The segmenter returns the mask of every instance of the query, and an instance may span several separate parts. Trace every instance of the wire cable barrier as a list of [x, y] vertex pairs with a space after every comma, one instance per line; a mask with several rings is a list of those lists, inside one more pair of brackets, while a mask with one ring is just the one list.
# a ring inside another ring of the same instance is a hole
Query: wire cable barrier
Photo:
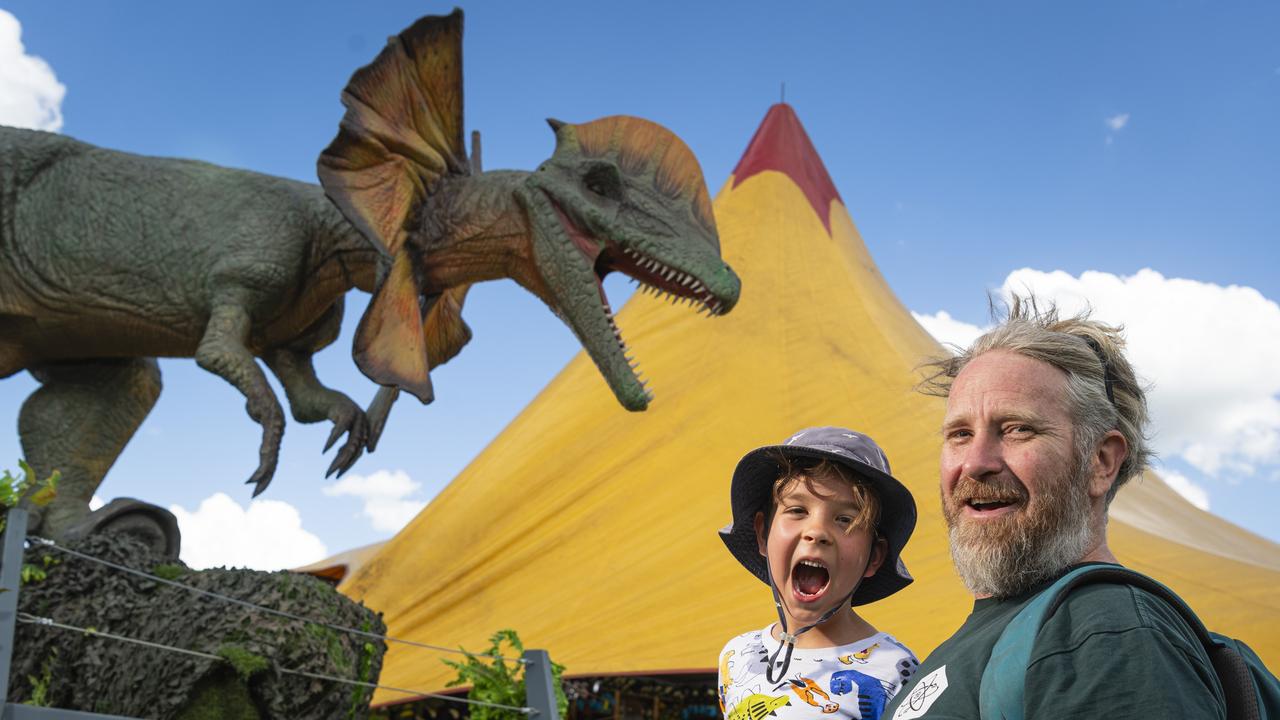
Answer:
[[106, 566], [116, 570], [152, 581], [182, 589], [187, 591], [296, 621], [311, 623], [334, 630], [362, 636], [367, 638], [399, 643], [425, 649], [458, 654], [476, 658], [499, 659], [508, 662], [523, 664], [527, 662], [524, 658], [513, 658], [497, 655], [472, 653], [461, 649], [435, 645], [379, 634], [320, 621], [252, 603], [188, 585], [105, 560], [58, 545], [55, 541], [35, 536], [28, 536], [28, 541], [36, 545], [51, 548], [63, 553]]
[[[531, 708], [506, 705], [408, 689], [298, 670], [283, 668], [276, 668], [277, 672], [292, 675], [368, 688], [385, 690], [423, 697], [427, 697], [454, 702], [503, 709], [530, 715], [536, 712]], [[17, 615], [18, 622], [84, 633], [92, 637], [100, 637], [217, 661], [225, 660], [221, 656], [110, 633], [95, 629], [78, 627], [57, 622], [49, 618], [38, 617], [20, 611]]]
[[[192, 586], [119, 564], [65, 547], [52, 540], [29, 535], [26, 540], [30, 545], [49, 549], [150, 581], [276, 616], [366, 638], [399, 643], [420, 648], [486, 659], [529, 665], [531, 661], [525, 658], [511, 658], [492, 653], [474, 653], [463, 650], [394, 637], [317, 620]], [[516, 712], [528, 716], [535, 716], [541, 713], [533, 707], [507, 705], [442, 694], [382, 685], [372, 682], [343, 678], [294, 669], [276, 667], [278, 673], [367, 688], [377, 689], [451, 702], [489, 707]], [[54, 619], [18, 612], [15, 618], [18, 622], [82, 633], [91, 637], [98, 637], [218, 661], [226, 660], [219, 655], [129, 637], [91, 628], [83, 628], [58, 622]]]

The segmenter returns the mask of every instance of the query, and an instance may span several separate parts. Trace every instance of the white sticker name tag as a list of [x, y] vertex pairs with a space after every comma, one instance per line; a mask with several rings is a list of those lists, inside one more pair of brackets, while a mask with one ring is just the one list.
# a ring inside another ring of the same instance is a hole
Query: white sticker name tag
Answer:
[[895, 712], [892, 720], [913, 720], [924, 716], [931, 706], [946, 689], [948, 685], [945, 664], [932, 672], [916, 681]]

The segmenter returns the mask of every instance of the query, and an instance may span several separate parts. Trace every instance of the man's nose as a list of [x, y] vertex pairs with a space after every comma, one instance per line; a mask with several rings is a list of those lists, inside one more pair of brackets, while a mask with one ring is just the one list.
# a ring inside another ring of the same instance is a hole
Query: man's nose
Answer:
[[961, 470], [963, 475], [975, 479], [980, 479], [986, 476], [1000, 472], [1004, 466], [999, 439], [995, 433], [979, 433], [964, 447], [961, 462]]

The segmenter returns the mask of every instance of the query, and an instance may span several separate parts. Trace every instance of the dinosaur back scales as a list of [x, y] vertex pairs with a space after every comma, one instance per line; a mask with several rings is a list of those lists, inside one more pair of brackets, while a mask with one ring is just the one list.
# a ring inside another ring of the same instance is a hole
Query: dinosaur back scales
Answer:
[[[93, 147], [59, 135], [0, 127], [0, 255], [0, 318], [4, 331], [0, 378], [39, 362], [86, 357], [188, 356], [195, 352], [214, 302], [221, 296], [238, 295], [254, 309], [250, 347], [258, 350], [294, 341], [348, 289], [338, 277], [315, 276], [330, 244], [360, 241], [317, 186], [189, 160], [144, 157]], [[348, 238], [325, 238], [331, 232], [346, 233]]]

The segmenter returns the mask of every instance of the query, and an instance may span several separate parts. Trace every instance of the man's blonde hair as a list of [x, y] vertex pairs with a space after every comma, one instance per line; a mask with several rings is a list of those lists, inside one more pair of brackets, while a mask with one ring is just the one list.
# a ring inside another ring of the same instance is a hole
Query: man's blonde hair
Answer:
[[784, 494], [797, 483], [804, 483], [810, 492], [821, 497], [812, 484], [815, 480], [837, 479], [848, 485], [858, 505], [858, 509], [853, 521], [844, 532], [850, 533], [856, 530], [869, 530], [874, 534], [877, 530], [880, 512], [879, 497], [871, 485], [843, 464], [826, 459], [789, 457], [781, 452], [776, 451], [769, 456], [779, 465], [780, 471], [773, 485], [769, 511], [766, 517], [771, 520], [773, 512]]
[[1053, 303], [1043, 308], [1034, 296], [1021, 297], [1014, 295], [1001, 318], [993, 302], [993, 315], [998, 322], [996, 326], [957, 354], [932, 359], [922, 366], [927, 375], [917, 388], [926, 394], [947, 397], [954, 380], [971, 360], [991, 350], [1005, 350], [1045, 362], [1063, 371], [1067, 377], [1068, 408], [1074, 425], [1073, 441], [1078, 463], [1087, 461], [1104, 435], [1112, 430], [1118, 430], [1128, 443], [1128, 453], [1106, 498], [1108, 505], [1120, 487], [1147, 467], [1153, 456], [1147, 433], [1148, 413], [1146, 395], [1124, 353], [1125, 343], [1120, 326], [1112, 326], [1090, 319], [1088, 310], [1064, 320]]

